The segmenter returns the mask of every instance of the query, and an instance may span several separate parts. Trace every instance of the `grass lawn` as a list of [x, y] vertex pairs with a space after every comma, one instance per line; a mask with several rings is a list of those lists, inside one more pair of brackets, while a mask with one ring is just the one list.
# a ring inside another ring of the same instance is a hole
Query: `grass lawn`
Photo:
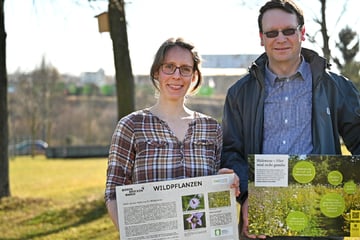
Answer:
[[102, 239], [119, 239], [119, 236], [107, 214], [103, 198], [104, 191], [107, 159], [47, 159], [43, 156], [36, 156], [35, 158], [27, 157], [19, 157], [10, 160], [10, 183], [11, 197], [0, 199], [0, 239], [6, 240], [25, 239]]

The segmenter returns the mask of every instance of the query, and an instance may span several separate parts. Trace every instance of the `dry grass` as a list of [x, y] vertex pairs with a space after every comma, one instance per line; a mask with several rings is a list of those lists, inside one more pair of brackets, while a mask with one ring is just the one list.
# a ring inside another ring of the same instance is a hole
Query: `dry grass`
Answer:
[[42, 156], [38, 156], [34, 158], [26, 157], [19, 157], [10, 161], [10, 171], [11, 197], [0, 199], [0, 239], [95, 239], [120, 239], [107, 214], [103, 198], [106, 172], [106, 159], [79, 159], [49, 160]]

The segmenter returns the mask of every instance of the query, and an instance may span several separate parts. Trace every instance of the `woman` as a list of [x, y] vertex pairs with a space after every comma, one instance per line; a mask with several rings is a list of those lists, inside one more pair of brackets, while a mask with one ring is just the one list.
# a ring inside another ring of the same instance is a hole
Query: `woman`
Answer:
[[[153, 85], [158, 91], [158, 100], [154, 106], [131, 113], [120, 120], [117, 125], [112, 138], [109, 154], [105, 198], [106, 204], [111, 218], [118, 229], [115, 187], [119, 185], [142, 183], [211, 175], [219, 173], [234, 173], [229, 169], [219, 169], [222, 146], [222, 130], [218, 122], [213, 118], [191, 110], [185, 106], [186, 95], [196, 92], [201, 85], [202, 77], [200, 70], [201, 59], [193, 45], [180, 38], [170, 38], [161, 45], [156, 54], [152, 65], [150, 74]], [[239, 195], [239, 184], [237, 176], [232, 186], [237, 189], [235, 194]]]

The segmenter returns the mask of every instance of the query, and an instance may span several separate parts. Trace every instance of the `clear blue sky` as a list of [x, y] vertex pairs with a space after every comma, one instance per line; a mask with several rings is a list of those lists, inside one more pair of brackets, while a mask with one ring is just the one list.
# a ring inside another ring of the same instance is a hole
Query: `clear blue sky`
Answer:
[[[5, 0], [5, 25], [7, 33], [7, 65], [8, 73], [12, 73], [18, 69], [22, 71], [30, 71], [39, 65], [43, 56], [50, 63], [62, 73], [69, 73], [77, 75], [85, 71], [96, 71], [100, 68], [104, 69], [106, 74], [110, 75], [114, 74], [112, 46], [109, 33], [99, 33], [95, 16], [107, 10], [108, 0], [98, 0], [94, 3], [89, 4], [87, 0], [36, 0], [32, 1], [16, 0]], [[166, 38], [181, 36], [194, 42], [202, 54], [260, 54], [263, 50], [259, 43], [257, 21], [258, 9], [266, 1], [222, 0], [125, 0], [130, 54], [134, 73], [148, 73], [155, 51]], [[332, 48], [335, 52], [335, 41], [338, 41], [338, 32], [347, 24], [360, 34], [360, 17], [357, 10], [357, 0], [327, 0], [329, 17], [327, 18]], [[307, 32], [314, 34], [319, 28], [312, 20], [316, 17], [320, 17], [320, 5], [318, 0], [297, 0], [305, 12]], [[319, 51], [319, 46], [315, 46], [306, 41], [303, 46]], [[338, 21], [342, 7], [347, 2], [346, 14]], [[360, 52], [356, 58], [360, 59]]]

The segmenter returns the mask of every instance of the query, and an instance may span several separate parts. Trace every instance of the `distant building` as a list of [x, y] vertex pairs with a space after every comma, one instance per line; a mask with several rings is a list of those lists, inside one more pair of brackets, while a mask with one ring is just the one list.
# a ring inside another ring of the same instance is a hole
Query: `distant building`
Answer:
[[259, 55], [249, 54], [239, 54], [237, 55], [202, 55], [203, 60], [202, 65], [203, 68], [243, 68], [247, 69], [251, 64], [258, 56]]
[[248, 68], [251, 64], [258, 56], [253, 54], [240, 54], [236, 55], [202, 55], [203, 62], [202, 63], [202, 71], [204, 76], [241, 76], [246, 73]]
[[81, 84], [93, 84], [97, 86], [101, 86], [105, 84], [106, 82], [106, 78], [105, 73], [103, 69], [100, 69], [96, 72], [84, 72], [80, 74], [80, 80]]

